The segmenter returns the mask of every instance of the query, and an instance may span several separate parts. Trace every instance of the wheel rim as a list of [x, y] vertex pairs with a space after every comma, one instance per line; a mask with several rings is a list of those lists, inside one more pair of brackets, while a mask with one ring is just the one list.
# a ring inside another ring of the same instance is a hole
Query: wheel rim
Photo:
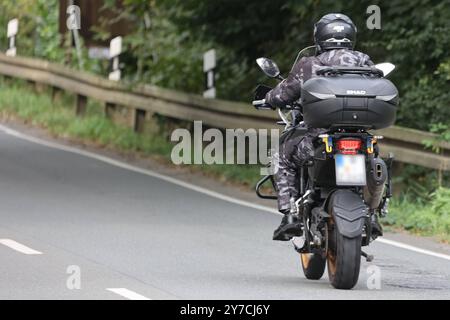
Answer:
[[312, 254], [305, 253], [301, 253], [301, 259], [303, 267], [306, 269], [308, 268], [311, 258]]
[[327, 258], [327, 262], [328, 268], [330, 272], [330, 273], [334, 275], [336, 272], [336, 257], [334, 253], [329, 250], [328, 253]]
[[[332, 218], [328, 220], [327, 233], [328, 238], [327, 241], [327, 265], [330, 273], [333, 275], [336, 273], [336, 254], [335, 254], [333, 246], [330, 246], [329, 241], [331, 240], [329, 239], [333, 237], [334, 232], [334, 228], [335, 228], [333, 219]], [[333, 230], [330, 231], [331, 227], [333, 227]]]

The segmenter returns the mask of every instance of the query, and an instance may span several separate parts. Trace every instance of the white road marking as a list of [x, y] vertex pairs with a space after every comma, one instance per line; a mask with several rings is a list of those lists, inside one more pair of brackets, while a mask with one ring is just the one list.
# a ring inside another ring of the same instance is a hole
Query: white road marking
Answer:
[[[279, 215], [283, 215], [275, 209], [265, 206], [252, 203], [247, 201], [241, 200], [212, 191], [171, 177], [160, 174], [150, 170], [140, 168], [111, 158], [73, 147], [71, 147], [48, 141], [27, 135], [0, 124], [0, 130], [9, 135], [31, 142], [45, 146], [81, 155], [98, 160], [111, 165], [142, 174], [160, 179], [173, 184], [225, 201], [239, 205]], [[448, 260], [450, 260], [450, 255], [438, 253], [384, 238], [375, 240], [382, 243], [398, 247], [407, 250], [423, 254]]]
[[27, 255], [39, 255], [43, 253], [31, 248], [28, 247], [15, 241], [10, 239], [0, 239], [0, 244], [2, 244], [12, 249]]
[[450, 256], [445, 254], [438, 253], [428, 250], [423, 249], [391, 240], [384, 238], [379, 238], [375, 241], [379, 242], [393, 246], [404, 249], [412, 251], [423, 254], [440, 258], [448, 260], [450, 260]]
[[110, 291], [126, 298], [130, 300], [151, 300], [151, 299], [137, 293], [133, 291], [129, 290], [125, 288], [107, 288], [106, 290]]

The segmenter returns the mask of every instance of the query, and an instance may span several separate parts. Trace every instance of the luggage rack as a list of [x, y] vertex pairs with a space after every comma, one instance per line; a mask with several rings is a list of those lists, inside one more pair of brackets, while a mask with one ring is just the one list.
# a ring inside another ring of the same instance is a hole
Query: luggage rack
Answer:
[[336, 74], [370, 74], [377, 75], [381, 77], [383, 77], [383, 71], [374, 67], [351, 67], [335, 66], [333, 67], [326, 67], [322, 68], [317, 71], [317, 75]]

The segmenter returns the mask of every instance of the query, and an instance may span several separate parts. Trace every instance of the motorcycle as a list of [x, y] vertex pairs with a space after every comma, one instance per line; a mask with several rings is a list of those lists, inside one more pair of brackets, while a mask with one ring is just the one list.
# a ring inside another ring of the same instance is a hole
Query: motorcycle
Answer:
[[[300, 254], [302, 269], [307, 279], [316, 280], [322, 278], [327, 264], [329, 279], [333, 287], [339, 289], [351, 289], [356, 285], [360, 271], [361, 255], [369, 262], [374, 258], [363, 251], [362, 247], [367, 246], [379, 236], [373, 226], [377, 219], [386, 215], [389, 200], [392, 196], [392, 165], [394, 157], [391, 153], [386, 159], [381, 159], [378, 143], [383, 137], [372, 134], [371, 130], [389, 127], [394, 124], [398, 102], [398, 92], [396, 87], [385, 77], [396, 67], [388, 62], [369, 67], [324, 67], [318, 70], [316, 75], [303, 84], [300, 100], [282, 110], [277, 110], [285, 127], [284, 133], [294, 129], [296, 134], [305, 134], [309, 128], [324, 128], [325, 132], [317, 137], [314, 142], [314, 154], [311, 160], [299, 169], [299, 198], [291, 201], [292, 213], [297, 214], [301, 220], [302, 236], [293, 238], [294, 249]], [[258, 58], [257, 63], [267, 76], [283, 81], [279, 68], [274, 61], [266, 58]], [[273, 109], [264, 99], [266, 94], [271, 88], [260, 84], [255, 91], [254, 107], [258, 109]], [[272, 187], [276, 190], [273, 175], [268, 175], [261, 179], [255, 188], [258, 197], [275, 200], [277, 196], [261, 194], [261, 187], [268, 181], [272, 181]]]

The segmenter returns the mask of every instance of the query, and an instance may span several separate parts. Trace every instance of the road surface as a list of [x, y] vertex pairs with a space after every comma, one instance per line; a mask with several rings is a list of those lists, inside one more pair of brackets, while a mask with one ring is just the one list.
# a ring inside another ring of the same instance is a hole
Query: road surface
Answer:
[[[193, 188], [161, 179], [144, 170], [129, 167], [111, 160], [109, 164], [101, 159], [31, 141], [0, 126], [0, 282], [0, 299], [347, 299], [450, 299], [450, 257], [419, 252], [376, 241], [367, 251], [376, 257], [371, 264], [363, 261], [358, 285], [351, 291], [336, 290], [330, 287], [326, 274], [320, 281], [306, 281], [301, 270], [299, 258], [289, 243], [272, 242], [271, 237], [273, 229], [279, 222], [279, 216], [267, 210], [219, 198]], [[369, 289], [367, 282], [372, 265], [380, 269], [381, 289]]]

